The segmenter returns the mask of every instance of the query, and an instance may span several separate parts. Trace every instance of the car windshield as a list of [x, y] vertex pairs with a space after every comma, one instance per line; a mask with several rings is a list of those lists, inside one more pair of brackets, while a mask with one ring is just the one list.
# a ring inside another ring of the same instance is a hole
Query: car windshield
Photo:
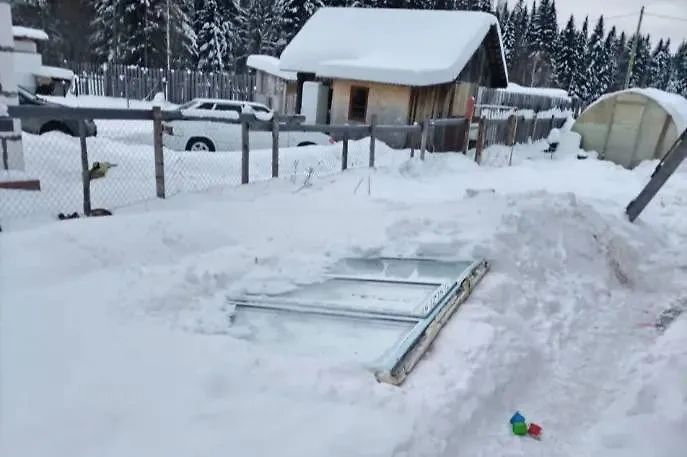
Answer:
[[18, 85], [17, 87], [18, 89], [18, 93], [20, 96], [32, 101], [36, 102], [40, 100], [39, 98], [32, 93], [27, 89], [22, 86]]

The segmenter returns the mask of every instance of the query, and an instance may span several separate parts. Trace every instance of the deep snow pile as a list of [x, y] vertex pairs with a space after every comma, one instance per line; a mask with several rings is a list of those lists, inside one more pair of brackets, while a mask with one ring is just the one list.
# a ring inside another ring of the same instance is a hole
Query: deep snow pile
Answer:
[[[233, 452], [249, 455], [322, 456], [457, 456], [607, 455], [608, 449], [624, 450], [617, 455], [636, 456], [636, 427], [660, 417], [684, 425], [684, 321], [678, 320], [659, 340], [655, 329], [643, 325], [680, 298], [687, 280], [683, 246], [687, 237], [681, 219], [687, 206], [685, 174], [678, 173], [636, 225], [623, 218], [622, 207], [635, 195], [652, 170], [647, 165], [631, 172], [605, 162], [575, 159], [573, 154], [539, 160], [530, 153], [507, 168], [478, 167], [460, 155], [438, 155], [375, 171], [353, 170], [336, 177], [314, 180], [309, 188], [284, 180], [177, 198], [114, 217], [57, 223], [32, 230], [6, 233], [0, 237], [0, 358], [2, 364], [0, 454], [16, 456], [223, 456]], [[482, 256], [491, 259], [494, 268], [434, 344], [433, 349], [400, 389], [374, 383], [372, 375], [350, 359], [323, 352], [304, 353], [282, 344], [252, 344], [228, 335], [222, 295], [318, 280], [327, 266], [345, 255], [422, 255], [458, 259]], [[542, 442], [512, 437], [506, 422], [516, 408], [545, 427]], [[654, 453], [685, 447], [685, 438], [661, 429], [669, 443], [652, 440]], [[664, 397], [647, 408], [659, 384]], [[632, 399], [645, 403], [632, 418]]]

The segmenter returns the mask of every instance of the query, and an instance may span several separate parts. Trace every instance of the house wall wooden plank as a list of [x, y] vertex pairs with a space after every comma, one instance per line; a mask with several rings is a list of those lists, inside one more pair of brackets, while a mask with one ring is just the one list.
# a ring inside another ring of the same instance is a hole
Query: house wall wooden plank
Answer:
[[[368, 82], [361, 82], [346, 80], [333, 80], [332, 85], [332, 102], [330, 114], [332, 124], [355, 123], [354, 121], [349, 121], [348, 116], [351, 86], [360, 86], [369, 88], [366, 118], [366, 122], [370, 123], [372, 115], [376, 115], [379, 124], [407, 124], [409, 109], [410, 87]], [[404, 147], [406, 140], [406, 133], [387, 133], [382, 140], [392, 147]]]

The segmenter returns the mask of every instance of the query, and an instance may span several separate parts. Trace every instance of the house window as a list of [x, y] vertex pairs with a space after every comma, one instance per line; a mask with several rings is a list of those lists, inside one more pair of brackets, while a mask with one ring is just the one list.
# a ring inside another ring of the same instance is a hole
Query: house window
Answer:
[[369, 90], [367, 87], [355, 86], [351, 86], [350, 90], [349, 107], [348, 119], [354, 121], [365, 122], [366, 118], [368, 101]]

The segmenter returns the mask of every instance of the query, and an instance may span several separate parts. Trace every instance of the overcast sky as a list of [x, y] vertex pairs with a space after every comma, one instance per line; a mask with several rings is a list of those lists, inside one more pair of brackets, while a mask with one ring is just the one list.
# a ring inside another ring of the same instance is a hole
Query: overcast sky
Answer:
[[[587, 14], [590, 18], [590, 32], [599, 16], [603, 14], [608, 19], [606, 22], [607, 26], [613, 25], [630, 33], [634, 33], [637, 23], [641, 6], [645, 4], [647, 15], [644, 19], [642, 29], [644, 33], [650, 33], [652, 37], [652, 43], [656, 43], [660, 37], [670, 37], [673, 44], [673, 50], [682, 41], [687, 39], [687, 0], [556, 0], [559, 24], [564, 27], [570, 14], [574, 14], [578, 27]], [[649, 16], [653, 14], [672, 17], [677, 19], [667, 19]], [[636, 13], [630, 17], [614, 18], [613, 16], [624, 15], [629, 13]], [[510, 5], [516, 4], [517, 0], [508, 0]], [[532, 0], [525, 0], [531, 6]]]

